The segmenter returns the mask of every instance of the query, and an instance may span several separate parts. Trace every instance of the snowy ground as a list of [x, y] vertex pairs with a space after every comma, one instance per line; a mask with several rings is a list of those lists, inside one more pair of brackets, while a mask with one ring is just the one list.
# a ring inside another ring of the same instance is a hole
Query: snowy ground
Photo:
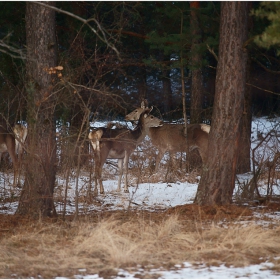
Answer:
[[[117, 180], [104, 181], [105, 195], [99, 197], [100, 204], [96, 205], [86, 206], [88, 204], [79, 204], [79, 211], [82, 213], [88, 213], [92, 210], [97, 210], [102, 211], [102, 209], [111, 210], [121, 209], [125, 210], [129, 207], [153, 211], [156, 209], [166, 209], [174, 206], [188, 203], [192, 203], [197, 188], [197, 184], [190, 184], [186, 182], [181, 182], [169, 184], [163, 183], [148, 183], [140, 184], [136, 187], [130, 187], [130, 194], [116, 192]], [[241, 268], [227, 267], [223, 265], [219, 266], [207, 266], [203, 264], [199, 264], [195, 267], [188, 263], [181, 265], [177, 265], [174, 269], [169, 271], [158, 269], [153, 269], [149, 272], [150, 278], [154, 275], [160, 276], [161, 279], [193, 279], [197, 278], [204, 279], [219, 279], [240, 278], [261, 279], [265, 278], [274, 279], [279, 279], [280, 275], [274, 271], [268, 269], [274, 265], [268, 262], [264, 262], [258, 265], [252, 265]], [[18, 203], [9, 203], [1, 204], [1, 213], [14, 214]], [[135, 278], [135, 275], [143, 273], [140, 266], [138, 272], [131, 273], [127, 271], [120, 269], [117, 278]], [[87, 275], [82, 268], [80, 275], [76, 275], [76, 278], [94, 279], [98, 279], [99, 275]], [[75, 204], [73, 199], [69, 199], [67, 205], [67, 213], [74, 213], [75, 209]], [[269, 215], [269, 218], [280, 225], [280, 212], [276, 212]], [[70, 184], [69, 197], [74, 196], [75, 186], [75, 179]], [[63, 210], [62, 205], [57, 204], [58, 213]], [[263, 220], [259, 213], [255, 213], [258, 217], [258, 221]], [[87, 178], [81, 178], [82, 186]]]
[[[275, 275], [271, 271], [265, 270], [273, 265], [270, 263], [264, 263], [260, 265], [253, 265], [242, 268], [227, 267], [223, 265], [219, 266], [220, 267], [214, 266], [207, 267], [202, 264], [195, 268], [189, 263], [184, 263], [182, 266], [178, 265], [176, 270], [166, 271], [158, 269], [154, 269], [149, 272], [151, 279], [153, 275], [159, 276], [158, 279], [229, 279], [233, 278], [250, 279], [279, 279], [280, 275]], [[122, 279], [124, 278], [133, 279], [135, 274], [131, 274], [126, 271], [121, 269], [118, 274], [117, 279]], [[84, 276], [80, 275], [76, 275], [76, 278], [81, 279], [97, 279], [99, 278], [97, 274], [93, 275]], [[139, 269], [139, 273], [142, 273], [141, 269]]]
[[[99, 195], [94, 203], [90, 204], [83, 202], [82, 198], [86, 196], [87, 187], [89, 183], [88, 175], [84, 172], [77, 178], [74, 171], [68, 183], [67, 201], [66, 214], [70, 214], [75, 212], [75, 196], [76, 186], [78, 186], [79, 198], [79, 213], [89, 213], [93, 211], [128, 210], [129, 208], [153, 211], [160, 209], [167, 209], [174, 206], [192, 203], [195, 196], [198, 184], [185, 182], [167, 183], [160, 182], [152, 183], [145, 183], [135, 184], [130, 175], [130, 193], [117, 192], [117, 175], [112, 179], [104, 181], [105, 195]], [[200, 278], [215, 278], [219, 279], [224, 278], [270, 278], [279, 279], [280, 275], [268, 269], [274, 265], [265, 261], [262, 264], [238, 268], [221, 266], [209, 267], [203, 264], [199, 264], [195, 267], [188, 263], [175, 267], [174, 270], [168, 271], [158, 269], [150, 271], [151, 279], [153, 273], [163, 279]], [[3, 202], [4, 197], [19, 196], [20, 190], [12, 190], [8, 181], [12, 182], [11, 176], [0, 172], [0, 182], [1, 186], [0, 193], [0, 214], [14, 214], [17, 207], [18, 202]], [[279, 119], [268, 120], [264, 118], [254, 120], [252, 130], [252, 149], [258, 145], [261, 132], [263, 136], [273, 128], [279, 131], [278, 124]], [[278, 142], [273, 138], [270, 142], [265, 144], [261, 154], [270, 157], [275, 153], [278, 148]], [[64, 178], [57, 178], [56, 196], [64, 198], [64, 193], [66, 182]], [[275, 212], [268, 215], [272, 222], [280, 225], [280, 212]], [[127, 271], [120, 269], [118, 278], [135, 278], [135, 273], [131, 274]], [[85, 270], [81, 270], [81, 275], [76, 275], [76, 278], [99, 278], [98, 275], [89, 275], [85, 276]], [[240, 182], [250, 180], [253, 174], [243, 174], [238, 177]], [[63, 209], [62, 199], [57, 202], [56, 208], [58, 213], [62, 213]], [[275, 194], [280, 194], [279, 188], [276, 184], [273, 189]], [[255, 213], [256, 217], [261, 220], [260, 213]], [[266, 192], [265, 185], [262, 192]], [[139, 272], [141, 275], [141, 268], [139, 267]], [[260, 157], [260, 150], [258, 154]]]

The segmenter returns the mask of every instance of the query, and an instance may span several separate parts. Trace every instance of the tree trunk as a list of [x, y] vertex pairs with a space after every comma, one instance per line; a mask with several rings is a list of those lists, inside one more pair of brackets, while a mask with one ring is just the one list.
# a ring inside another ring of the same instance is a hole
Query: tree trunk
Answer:
[[[251, 60], [252, 59], [248, 58], [246, 72], [247, 77], [246, 78], [247, 83], [245, 92], [245, 96], [244, 109], [242, 117], [241, 131], [239, 151], [240, 151], [238, 159], [237, 171], [239, 174], [249, 172], [251, 171], [251, 136], [252, 114], [252, 92], [251, 83], [252, 85], [251, 76], [252, 71], [251, 66]], [[253, 29], [253, 17], [249, 15], [248, 22], [248, 29], [249, 31]], [[248, 14], [253, 7], [253, 3], [248, 1]]]
[[239, 149], [241, 119], [244, 107], [244, 99], [246, 80], [246, 70], [247, 56], [244, 44], [247, 38], [248, 17], [247, 2], [239, 2], [230, 1], [221, 3], [220, 43], [219, 44], [219, 59], [217, 68], [216, 85], [216, 89], [211, 130], [209, 135], [208, 154], [207, 162], [203, 167], [202, 175], [195, 200], [195, 203], [202, 205], [228, 204], [232, 202], [232, 196], [235, 185], [236, 168]]
[[[237, 169], [237, 173], [241, 174], [242, 173], [250, 172], [251, 170], [251, 135], [252, 113], [252, 98], [251, 87], [252, 86], [248, 85], [246, 86], [245, 95], [244, 108], [242, 117], [241, 126], [241, 133], [240, 138], [239, 151]], [[249, 84], [251, 84], [250, 79], [250, 60], [248, 60], [247, 69], [247, 79], [246, 79]]]
[[202, 56], [197, 47], [199, 43], [199, 40], [201, 31], [200, 31], [198, 18], [196, 10], [199, 8], [199, 1], [191, 1], [190, 4], [191, 10], [190, 21], [190, 25], [192, 37], [191, 54], [190, 60], [191, 62], [190, 67], [191, 65], [191, 96], [190, 119], [190, 123], [198, 123], [202, 122], [202, 109], [203, 87], [203, 78], [202, 74], [201, 67]]
[[[55, 166], [56, 154], [55, 127], [54, 113], [55, 107], [53, 91], [53, 86], [56, 75], [55, 73], [50, 73], [49, 69], [56, 66], [56, 57], [57, 53], [56, 49], [55, 30], [55, 12], [36, 3], [27, 2], [26, 11], [26, 28], [27, 50], [27, 83], [26, 87], [28, 96], [27, 106], [28, 110], [28, 141], [27, 160], [25, 180], [18, 207], [16, 214], [27, 215], [36, 218], [47, 216], [51, 217], [56, 215], [53, 198], [56, 170]], [[54, 5], [54, 2], [49, 2], [50, 5]]]

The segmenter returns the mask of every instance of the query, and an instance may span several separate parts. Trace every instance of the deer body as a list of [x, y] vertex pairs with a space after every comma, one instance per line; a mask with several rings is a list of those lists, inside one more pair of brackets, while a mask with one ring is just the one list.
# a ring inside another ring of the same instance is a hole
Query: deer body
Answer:
[[157, 128], [150, 128], [148, 134], [150, 138], [152, 143], [158, 150], [158, 154], [156, 159], [155, 170], [157, 172], [161, 160], [166, 152], [169, 152], [171, 160], [174, 160], [174, 156], [176, 152], [184, 152], [188, 151], [188, 149], [192, 150], [198, 148], [199, 153], [202, 159], [202, 162], [205, 162], [207, 156], [208, 142], [208, 135], [211, 127], [203, 124], [193, 124], [187, 125], [187, 138], [185, 137], [184, 132], [184, 125], [180, 124], [165, 124], [161, 127]]
[[0, 160], [3, 152], [8, 152], [12, 160], [13, 164], [14, 173], [14, 177], [13, 186], [14, 186], [18, 185], [19, 181], [19, 176], [18, 161], [16, 155], [16, 149], [15, 138], [13, 134], [9, 132], [8, 131], [5, 127], [0, 125]]
[[121, 188], [121, 179], [124, 172], [124, 192], [128, 192], [127, 174], [128, 170], [128, 164], [129, 158], [131, 154], [135, 149], [138, 144], [144, 139], [147, 134], [149, 126], [150, 127], [162, 126], [162, 121], [157, 118], [153, 116], [147, 114], [152, 110], [146, 110], [142, 112], [139, 118], [138, 124], [134, 130], [124, 129], [115, 129], [117, 130], [103, 128], [89, 133], [89, 138], [91, 142], [94, 152], [95, 168], [95, 188], [99, 183], [100, 189], [100, 193], [104, 193], [104, 189], [102, 181], [102, 169], [106, 159], [118, 159], [119, 178], [118, 179], [118, 192]]
[[[203, 164], [206, 161], [208, 148], [208, 137], [210, 130], [210, 126], [205, 124], [191, 124], [187, 125], [187, 136], [185, 136], [184, 131], [184, 124], [164, 124], [160, 127], [151, 127], [148, 131], [148, 135], [151, 140], [152, 144], [158, 149], [158, 155], [156, 159], [155, 170], [157, 172], [161, 160], [165, 153], [165, 152], [169, 152], [171, 160], [174, 160], [174, 154], [177, 152], [184, 152], [197, 148], [202, 159]], [[134, 121], [138, 119], [140, 115], [146, 108], [142, 101], [141, 107], [136, 109], [124, 118], [129, 121]]]

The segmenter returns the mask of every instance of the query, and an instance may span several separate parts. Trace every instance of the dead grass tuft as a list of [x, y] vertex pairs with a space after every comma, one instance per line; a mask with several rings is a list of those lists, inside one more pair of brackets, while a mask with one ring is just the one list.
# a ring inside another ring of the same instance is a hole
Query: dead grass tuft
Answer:
[[[193, 262], [204, 262], [210, 265], [218, 265], [222, 263], [227, 265], [242, 266], [263, 261], [260, 257], [271, 258], [280, 254], [280, 246], [279, 239], [280, 227], [273, 229], [264, 229], [253, 224], [245, 226], [232, 224], [227, 227], [206, 224], [201, 220], [187, 220], [179, 214], [170, 215], [166, 213], [146, 216], [138, 213], [130, 214], [119, 213], [103, 218], [86, 219], [80, 222], [64, 222], [35, 224], [27, 222], [22, 225], [12, 223], [13, 229], [1, 234], [0, 244], [1, 248], [0, 255], [0, 278], [7, 278], [14, 277], [21, 278], [34, 277], [51, 278], [60, 276], [71, 277], [81, 273], [79, 269], [86, 269], [84, 274], [98, 274], [104, 278], [117, 276], [118, 267], [132, 270], [139, 265], [146, 270], [150, 268], [164, 266], [168, 268], [186, 261]], [[275, 270], [280, 265], [276, 263]]]

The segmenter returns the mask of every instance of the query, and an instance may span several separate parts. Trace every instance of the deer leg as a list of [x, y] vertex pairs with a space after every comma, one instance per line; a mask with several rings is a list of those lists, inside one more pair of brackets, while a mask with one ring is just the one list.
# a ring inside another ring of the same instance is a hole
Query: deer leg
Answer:
[[99, 174], [98, 169], [100, 164], [99, 157], [98, 155], [94, 154], [94, 180], [95, 184], [94, 191], [93, 190], [94, 194], [98, 195], [98, 178]]
[[14, 178], [13, 185], [14, 187], [18, 185], [19, 185], [19, 175], [18, 162], [15, 149], [15, 140], [12, 138], [10, 138], [6, 145], [7, 145], [7, 149], [12, 160], [13, 164], [14, 174]]
[[102, 175], [102, 171], [104, 163], [101, 161], [99, 161], [99, 163], [97, 167], [98, 168], [97, 171], [97, 179], [99, 184], [100, 190], [100, 194], [104, 194], [103, 180]]
[[19, 170], [18, 177], [20, 178], [22, 166], [23, 152], [23, 147], [21, 146], [23, 144], [20, 144], [20, 146], [18, 148], [18, 164]]
[[156, 157], [155, 169], [155, 173], [159, 172], [158, 171], [159, 166], [160, 162], [164, 155], [165, 151], [166, 150], [158, 150], [158, 155]]
[[99, 184], [100, 190], [100, 194], [104, 194], [103, 180], [102, 175], [102, 166], [101, 164], [97, 166], [96, 182], [97, 184], [96, 183], [96, 188], [98, 188], [98, 184]]
[[96, 195], [98, 194], [97, 183], [97, 161], [95, 152], [93, 152], [94, 164], [94, 191], [93, 191]]
[[97, 171], [98, 175], [97, 177], [99, 182], [100, 190], [100, 194], [104, 194], [103, 180], [102, 175], [102, 170], [105, 162], [108, 157], [109, 153], [109, 149], [107, 145], [108, 144], [102, 143], [104, 144], [100, 145], [100, 151], [97, 153], [98, 157], [98, 169]]
[[100, 194], [104, 194], [104, 192], [103, 181], [101, 177], [99, 180], [100, 190]]
[[118, 174], [119, 172], [118, 176], [119, 174], [118, 181], [118, 186], [117, 191], [121, 191], [121, 183], [123, 172], [123, 159], [118, 159]]
[[129, 155], [127, 151], [125, 151], [124, 164], [124, 192], [129, 193], [128, 186], [127, 175], [128, 171], [128, 167]]
[[174, 170], [176, 166], [176, 160], [175, 153], [170, 151], [170, 153], [169, 151], [170, 156], [171, 170]]
[[105, 160], [102, 160], [100, 153], [100, 151], [96, 151], [94, 152], [95, 168], [95, 187], [94, 192], [98, 194], [98, 184], [100, 188], [100, 194], [103, 194], [104, 192], [104, 190], [102, 178], [102, 170]]
[[198, 150], [202, 160], [202, 164], [206, 164], [205, 163], [207, 159], [207, 153], [206, 155], [207, 152], [199, 148]]

